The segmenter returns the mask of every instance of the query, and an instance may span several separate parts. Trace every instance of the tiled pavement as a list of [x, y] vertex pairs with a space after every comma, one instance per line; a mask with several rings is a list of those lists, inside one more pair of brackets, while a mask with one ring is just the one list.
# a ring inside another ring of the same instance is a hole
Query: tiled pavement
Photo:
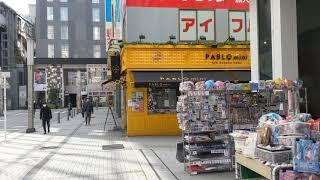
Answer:
[[[13, 121], [17, 121], [16, 123], [10, 122], [17, 131], [12, 131], [8, 137], [9, 141], [7, 143], [1, 142], [3, 139], [1, 131], [0, 134], [0, 179], [88, 179], [121, 179], [125, 180], [130, 179], [144, 180], [142, 179], [155, 180], [160, 179], [165, 180], [186, 179], [215, 179], [219, 180], [230, 179], [234, 179], [233, 173], [228, 173], [206, 174], [194, 176], [190, 176], [183, 171], [183, 164], [177, 162], [175, 158], [175, 145], [180, 137], [140, 137], [128, 138], [122, 132], [109, 130], [108, 132], [103, 132], [103, 125], [106, 113], [106, 109], [101, 109], [96, 112], [96, 116], [92, 121], [91, 126], [84, 126], [81, 114], [67, 122], [65, 119], [58, 125], [54, 120], [52, 123], [52, 133], [45, 135], [42, 134], [42, 129], [39, 127], [37, 132], [32, 134], [24, 134], [25, 127], [20, 128], [19, 123], [26, 121], [26, 116], [16, 119], [9, 115]], [[112, 150], [102, 150], [102, 145], [123, 144], [124, 149]], [[114, 124], [110, 120], [108, 126], [111, 130]]]

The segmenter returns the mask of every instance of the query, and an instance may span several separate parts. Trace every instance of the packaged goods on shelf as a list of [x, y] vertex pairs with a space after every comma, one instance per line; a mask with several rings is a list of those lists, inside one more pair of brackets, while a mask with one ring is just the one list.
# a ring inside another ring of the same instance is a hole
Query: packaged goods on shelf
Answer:
[[251, 158], [255, 158], [255, 149], [257, 145], [257, 144], [260, 140], [258, 133], [253, 132], [239, 131], [234, 131], [234, 132], [230, 134], [234, 139], [235, 149], [238, 152], [246, 156]]
[[178, 113], [177, 115], [179, 122], [179, 127], [183, 130], [183, 134], [185, 154], [185, 168], [189, 173], [194, 174], [205, 172], [219, 171], [224, 170], [229, 170], [232, 168], [231, 157], [231, 141], [228, 135], [230, 127], [230, 123], [227, 117], [228, 110], [225, 98], [224, 83], [220, 81], [215, 82], [213, 81], [202, 81], [194, 83], [192, 82], [184, 82], [180, 84], [181, 95], [178, 99], [177, 108]]
[[282, 123], [278, 125], [277, 125], [275, 130], [278, 134], [280, 136], [297, 135], [306, 135], [310, 134], [310, 128], [308, 123], [301, 122], [297, 121], [293, 121], [295, 122]]
[[318, 140], [317, 142], [310, 140], [305, 140], [301, 139], [296, 141], [295, 148], [295, 152], [293, 160], [293, 166], [295, 171], [302, 172], [320, 174], [320, 143]]
[[311, 133], [311, 140], [318, 141], [320, 141], [320, 131], [316, 131], [312, 130]]
[[292, 136], [280, 136], [276, 137], [278, 138], [278, 145], [281, 145], [287, 147], [293, 148], [297, 139], [307, 139], [308, 136], [304, 136], [302, 135], [298, 136], [294, 136], [290, 135]]
[[279, 180], [318, 180], [320, 179], [320, 175], [313, 174], [307, 173], [301, 173], [290, 170], [282, 170], [284, 171], [280, 171], [279, 176]]
[[[180, 83], [179, 89], [181, 93], [178, 99], [177, 106], [177, 115], [179, 126], [183, 131], [184, 146], [185, 154], [185, 170], [191, 173], [210, 172], [220, 170], [230, 170], [233, 166], [231, 162], [232, 157], [235, 150], [247, 157], [254, 158], [258, 155], [266, 161], [270, 160], [271, 163], [275, 164], [284, 162], [287, 163], [292, 159], [292, 151], [284, 146], [291, 147], [297, 138], [306, 138], [305, 134], [310, 138], [310, 132], [309, 123], [305, 123], [311, 118], [308, 114], [295, 115], [299, 112], [299, 89], [302, 83], [299, 81], [279, 80], [259, 81], [247, 83], [237, 83], [209, 80], [205, 81], [193, 82], [189, 81]], [[276, 145], [283, 148], [269, 148], [269, 150], [257, 148], [258, 144], [263, 144], [265, 147], [269, 145]], [[212, 161], [218, 159], [227, 164], [219, 163]], [[254, 130], [257, 126], [256, 132], [249, 132]], [[247, 130], [245, 131], [235, 131], [237, 130]], [[290, 117], [285, 119], [282, 117]]]
[[271, 163], [274, 164], [290, 163], [290, 162], [292, 159], [292, 150], [287, 150], [275, 151], [271, 151], [257, 147], [255, 151], [255, 156], [262, 161], [266, 161]]

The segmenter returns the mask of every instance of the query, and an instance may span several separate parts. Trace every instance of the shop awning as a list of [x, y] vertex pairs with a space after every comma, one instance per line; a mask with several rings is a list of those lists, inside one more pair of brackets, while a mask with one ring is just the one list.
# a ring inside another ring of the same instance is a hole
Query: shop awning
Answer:
[[184, 72], [178, 71], [169, 71], [163, 72], [155, 71], [157, 72], [151, 71], [135, 71], [137, 72], [133, 72], [134, 76], [135, 83], [146, 83], [155, 82], [168, 83], [181, 82], [183, 76], [184, 81], [203, 81], [210, 80], [231, 81], [237, 81], [241, 82], [246, 81], [250, 81], [251, 79], [251, 75], [250, 71], [182, 71]]

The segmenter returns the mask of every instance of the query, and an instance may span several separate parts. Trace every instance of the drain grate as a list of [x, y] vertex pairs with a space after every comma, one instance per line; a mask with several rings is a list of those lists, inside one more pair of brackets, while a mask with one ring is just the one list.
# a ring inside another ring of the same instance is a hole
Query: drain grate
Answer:
[[124, 149], [124, 148], [123, 144], [113, 144], [109, 145], [104, 145], [102, 146], [102, 150], [111, 150]]
[[46, 147], [41, 147], [40, 150], [54, 149], [60, 148], [57, 146], [44, 146]]

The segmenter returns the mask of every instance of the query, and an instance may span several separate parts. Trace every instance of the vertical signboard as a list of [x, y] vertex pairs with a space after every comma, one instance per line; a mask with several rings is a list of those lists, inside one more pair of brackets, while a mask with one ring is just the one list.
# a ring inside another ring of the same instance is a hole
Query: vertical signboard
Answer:
[[34, 72], [34, 91], [47, 91], [47, 76], [45, 71], [37, 71], [39, 72]]
[[183, 41], [192, 41], [197, 40], [197, 19], [197, 15], [196, 11], [186, 10], [181, 10], [179, 14], [179, 18], [180, 34], [180, 40]]
[[203, 36], [207, 39], [205, 40], [215, 40], [215, 16], [214, 11], [199, 11], [197, 12], [197, 16], [198, 26], [197, 24], [198, 32], [198, 38], [199, 40], [201, 36]]
[[229, 33], [230, 37], [236, 38], [235, 39], [235, 41], [245, 41], [246, 39], [246, 23], [245, 12], [241, 12], [231, 11], [229, 13]]

